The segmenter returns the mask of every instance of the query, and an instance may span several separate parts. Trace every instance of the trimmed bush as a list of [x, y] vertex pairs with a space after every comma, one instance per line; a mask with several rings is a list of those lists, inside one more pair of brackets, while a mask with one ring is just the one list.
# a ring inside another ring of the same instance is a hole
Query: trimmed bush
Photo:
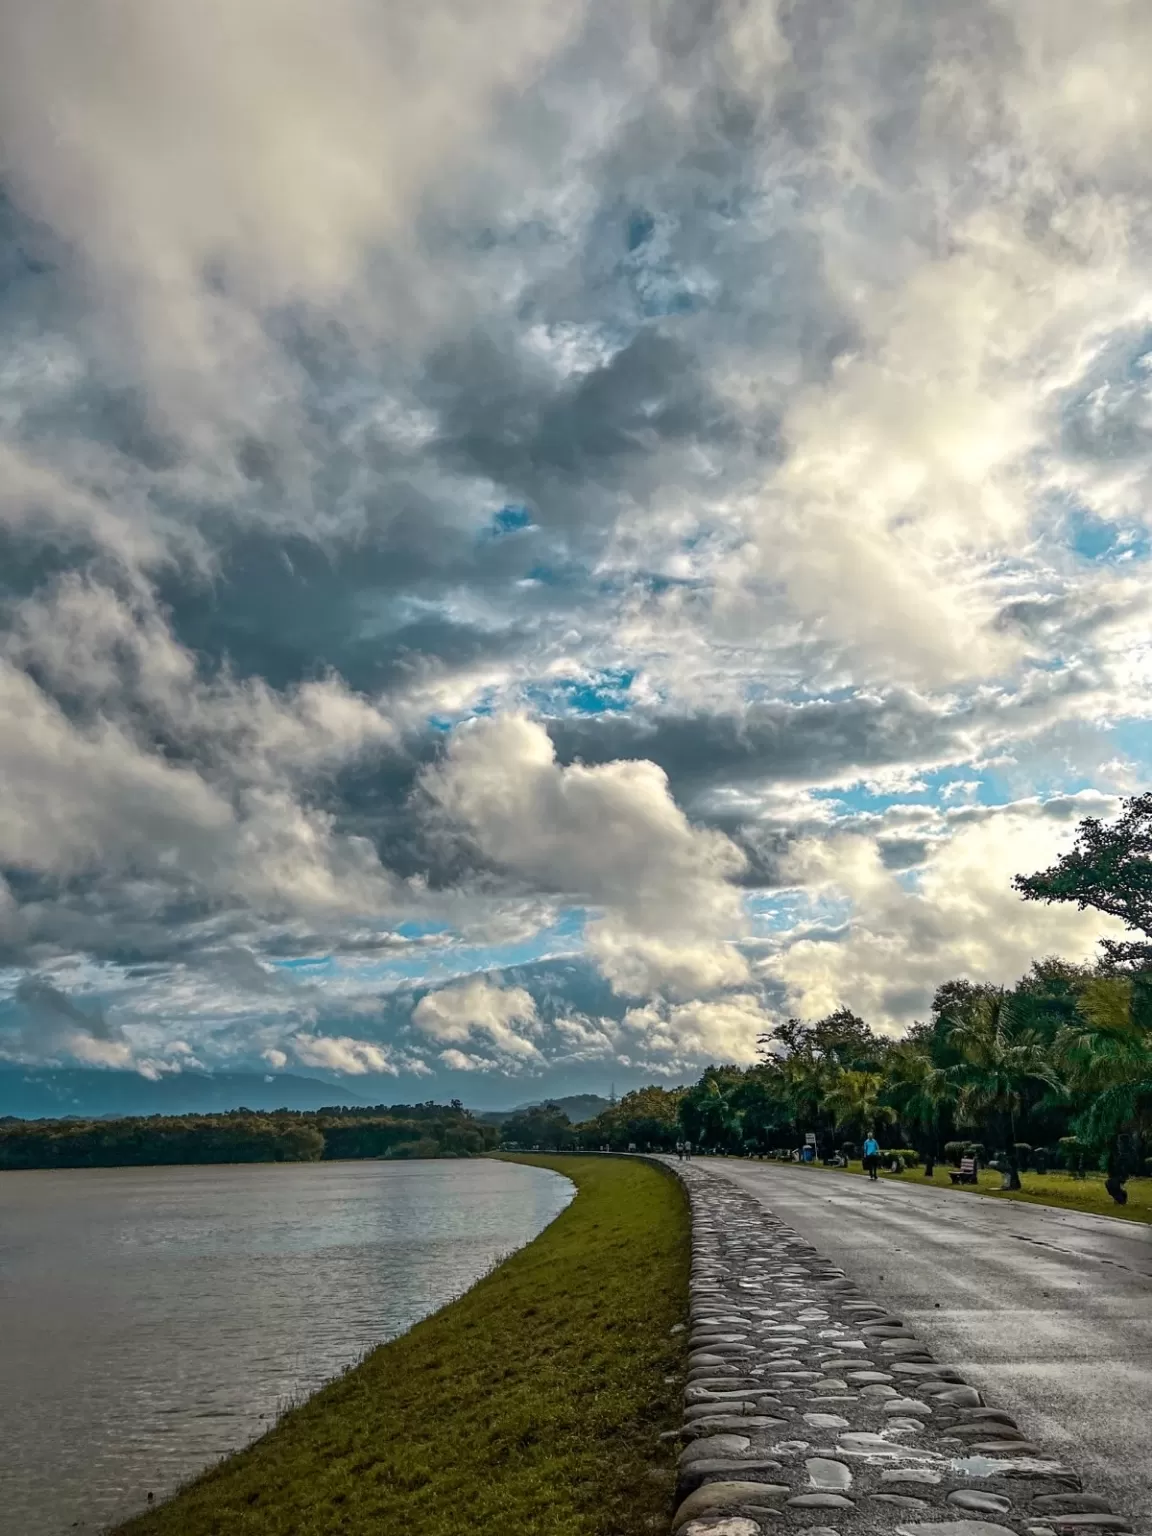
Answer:
[[966, 1155], [967, 1143], [960, 1141], [950, 1141], [945, 1144], [943, 1151], [944, 1158], [958, 1167], [962, 1158]]

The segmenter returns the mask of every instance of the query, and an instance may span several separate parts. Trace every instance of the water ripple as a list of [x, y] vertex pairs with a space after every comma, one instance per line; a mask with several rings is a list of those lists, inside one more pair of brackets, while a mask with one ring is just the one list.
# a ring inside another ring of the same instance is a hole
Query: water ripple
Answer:
[[149, 1490], [159, 1499], [209, 1464], [265, 1431], [277, 1415], [386, 1340], [462, 1292], [502, 1257], [529, 1240], [568, 1203], [572, 1187], [544, 1169], [480, 1162], [352, 1163], [0, 1173], [0, 1445], [3, 1449], [5, 1518], [23, 1536], [92, 1532], [143, 1507]]

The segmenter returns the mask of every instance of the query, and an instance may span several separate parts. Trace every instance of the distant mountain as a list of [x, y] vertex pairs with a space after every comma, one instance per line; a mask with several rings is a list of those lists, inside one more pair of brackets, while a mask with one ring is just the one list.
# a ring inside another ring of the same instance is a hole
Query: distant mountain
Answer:
[[540, 1106], [544, 1103], [555, 1104], [565, 1113], [573, 1124], [579, 1124], [592, 1119], [610, 1107], [610, 1100], [595, 1094], [585, 1094], [535, 1100], [529, 1103], [521, 1104], [510, 1110], [480, 1112], [475, 1118], [490, 1124], [501, 1125], [515, 1113]]
[[149, 1080], [134, 1072], [92, 1069], [0, 1068], [0, 1115], [31, 1119], [71, 1116], [88, 1117], [164, 1114], [213, 1113], [239, 1108], [313, 1110], [328, 1106], [364, 1104], [366, 1099], [346, 1088], [310, 1077], [239, 1072], [208, 1074], [186, 1072]]
[[611, 1100], [595, 1094], [583, 1094], [543, 1100], [536, 1100], [533, 1104], [517, 1106], [518, 1109], [530, 1108], [545, 1102], [554, 1103], [565, 1113], [574, 1125], [593, 1119], [611, 1106]]

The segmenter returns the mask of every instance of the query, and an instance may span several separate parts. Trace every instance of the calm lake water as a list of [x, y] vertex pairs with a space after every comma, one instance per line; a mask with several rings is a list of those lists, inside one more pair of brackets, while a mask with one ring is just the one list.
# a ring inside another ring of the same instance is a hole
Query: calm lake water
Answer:
[[59, 1536], [74, 1530], [91, 1533], [144, 1507], [149, 1489], [160, 1499], [188, 1477], [263, 1432], [281, 1409], [308, 1394], [366, 1352], [465, 1290], [500, 1258], [530, 1240], [570, 1201], [572, 1186], [547, 1170], [486, 1161], [420, 1161], [0, 1173], [0, 1527], [14, 1536]]

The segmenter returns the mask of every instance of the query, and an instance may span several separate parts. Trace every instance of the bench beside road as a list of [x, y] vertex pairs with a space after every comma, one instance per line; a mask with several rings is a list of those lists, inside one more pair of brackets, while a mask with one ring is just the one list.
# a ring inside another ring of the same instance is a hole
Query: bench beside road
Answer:
[[1077, 1472], [1028, 1439], [1008, 1414], [992, 1406], [952, 1368], [937, 1362], [901, 1319], [864, 1295], [844, 1272], [742, 1190], [692, 1164], [672, 1164], [689, 1189], [693, 1227], [690, 1344], [673, 1532], [678, 1536], [766, 1536], [798, 1529], [819, 1536], [1060, 1536], [1131, 1532], [1134, 1528], [1100, 1497], [1084, 1490]]

